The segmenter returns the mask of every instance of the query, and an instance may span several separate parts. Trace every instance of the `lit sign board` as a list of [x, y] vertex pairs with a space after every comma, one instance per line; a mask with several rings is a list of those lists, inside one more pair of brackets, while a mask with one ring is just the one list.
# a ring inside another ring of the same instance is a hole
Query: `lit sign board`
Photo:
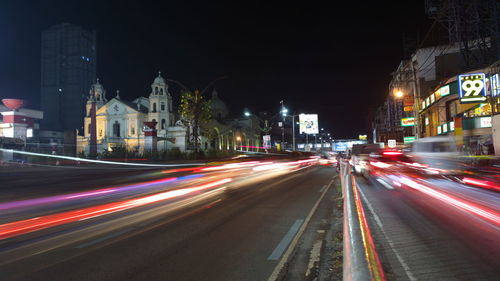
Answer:
[[389, 148], [393, 148], [396, 147], [396, 140], [394, 139], [389, 139], [388, 142], [388, 146]]
[[300, 133], [313, 134], [317, 134], [319, 133], [318, 126], [318, 115], [316, 114], [300, 114], [299, 117], [299, 131]]
[[490, 77], [490, 84], [491, 92], [492, 96], [499, 96], [500, 94], [500, 79], [499, 74], [496, 74]]
[[466, 74], [458, 76], [460, 103], [473, 103], [482, 102], [486, 101], [485, 80], [485, 73], [480, 73], [478, 74]]
[[447, 85], [442, 87], [438, 90], [441, 97], [446, 96], [450, 94], [450, 87], [451, 86]]
[[358, 136], [359, 140], [367, 140], [367, 135], [360, 135]]
[[414, 136], [410, 136], [408, 137], [404, 137], [404, 144], [409, 143], [410, 143], [416, 140], [416, 137]]
[[426, 100], [422, 101], [422, 109], [425, 109], [426, 108], [426, 104], [425, 101]]
[[434, 93], [430, 95], [430, 102], [431, 104], [435, 102], [435, 94]]
[[270, 135], [263, 135], [263, 147], [266, 149], [270, 149], [271, 147], [271, 139]]
[[409, 117], [405, 118], [402, 118], [401, 121], [401, 126], [406, 127], [410, 126], [414, 126], [415, 124], [415, 118], [413, 117]]
[[438, 126], [437, 127], [437, 133], [440, 134], [442, 133], [442, 129], [440, 125]]
[[454, 121], [451, 121], [449, 124], [450, 131], [454, 131], [455, 127], [454, 129]]
[[426, 106], [427, 108], [430, 104], [430, 99], [428, 96], [425, 101], [426, 102]]
[[425, 119], [425, 125], [428, 126], [429, 124], [429, 119], [427, 116]]
[[480, 120], [480, 128], [488, 128], [492, 127], [492, 121], [491, 117], [481, 117]]
[[442, 125], [442, 133], [447, 133], [448, 131], [448, 126], [447, 128], [448, 123], [447, 125], [446, 123]]

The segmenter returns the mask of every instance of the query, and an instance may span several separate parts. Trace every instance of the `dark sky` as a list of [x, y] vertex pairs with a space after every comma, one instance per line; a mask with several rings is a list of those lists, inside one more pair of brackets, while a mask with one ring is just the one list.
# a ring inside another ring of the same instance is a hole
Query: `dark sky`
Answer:
[[279, 101], [283, 99], [292, 111], [319, 114], [320, 126], [331, 132], [335, 138], [356, 137], [358, 133], [366, 133], [366, 119], [369, 108], [373, 109], [382, 102], [386, 94], [391, 71], [395, 70], [403, 55], [402, 40], [403, 33], [415, 36], [416, 32], [424, 33], [428, 24], [424, 9], [424, 1], [300, 1], [296, 3], [268, 1], [230, 1], [226, 2], [206, 1], [66, 1], [0, 1], [0, 97], [26, 97], [34, 108], [38, 105], [40, 86], [40, 32], [50, 26], [64, 21], [97, 30], [98, 76], [107, 90], [109, 99], [118, 88], [123, 99], [149, 95], [150, 85], [159, 69], [168, 78], [178, 80], [191, 87], [203, 88], [216, 77], [229, 76], [226, 80], [219, 81], [215, 86], [221, 98], [226, 101], [233, 116], [239, 116], [245, 106], [255, 112], [260, 110], [279, 111]]

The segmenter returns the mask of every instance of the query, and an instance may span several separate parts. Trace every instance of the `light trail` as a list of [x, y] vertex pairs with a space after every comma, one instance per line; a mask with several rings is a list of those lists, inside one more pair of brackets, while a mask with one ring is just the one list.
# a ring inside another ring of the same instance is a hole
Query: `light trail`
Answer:
[[431, 188], [416, 182], [410, 179], [405, 177], [401, 177], [399, 181], [404, 184], [416, 190], [417, 190], [448, 204], [461, 209], [469, 213], [477, 216], [492, 222], [498, 226], [500, 226], [500, 214], [494, 210], [486, 209], [466, 201], [461, 200], [455, 197], [449, 195], [442, 192], [437, 191]]
[[100, 216], [126, 210], [174, 198], [222, 185], [232, 181], [231, 177], [215, 181], [198, 186], [174, 190], [128, 200], [75, 210], [39, 217], [18, 221], [0, 225], [0, 240], [56, 226], [78, 221], [89, 219]]
[[11, 149], [6, 149], [0, 148], [0, 151], [4, 152], [20, 154], [26, 155], [46, 157], [50, 158], [63, 159], [83, 162], [96, 163], [114, 165], [136, 166], [151, 167], [168, 167], [191, 166], [198, 166], [205, 165], [205, 163], [190, 163], [168, 164], [149, 164], [145, 163], [143, 164], [138, 163], [120, 162], [97, 160], [81, 158], [68, 156], [56, 155], [37, 153], [24, 151], [20, 151]]
[[96, 196], [107, 195], [113, 193], [134, 190], [151, 187], [156, 185], [160, 185], [176, 181], [186, 180], [188, 179], [201, 177], [204, 175], [191, 175], [187, 176], [178, 178], [168, 178], [150, 181], [132, 185], [124, 186], [113, 187], [89, 191], [83, 192], [66, 194], [46, 197], [31, 199], [1, 203], [0, 204], [0, 210], [7, 210], [17, 208], [32, 207], [40, 205], [76, 199], [91, 197]]

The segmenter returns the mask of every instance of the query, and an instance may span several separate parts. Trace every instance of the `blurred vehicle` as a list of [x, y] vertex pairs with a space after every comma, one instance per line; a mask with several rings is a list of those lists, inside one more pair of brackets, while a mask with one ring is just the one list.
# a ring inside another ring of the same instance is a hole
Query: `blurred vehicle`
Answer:
[[413, 173], [415, 168], [413, 159], [407, 156], [403, 152], [396, 150], [380, 150], [376, 152], [373, 152], [369, 155], [367, 167], [363, 170], [362, 175], [367, 178], [370, 176], [383, 176], [390, 175], [398, 173]]
[[453, 137], [440, 136], [438, 137], [428, 137], [415, 140], [411, 145], [410, 151], [410, 155], [414, 157], [417, 162], [428, 166], [435, 169], [443, 174], [451, 174], [460, 169], [458, 162], [460, 162], [458, 158], [461, 154], [458, 150]]
[[460, 159], [461, 169], [455, 176], [455, 179], [464, 184], [471, 186], [483, 188], [496, 191], [500, 191], [500, 158], [487, 156], [473, 156], [471, 157], [464, 157]]
[[351, 153], [351, 157], [350, 162], [352, 171], [356, 174], [367, 174], [367, 171], [369, 159], [369, 155], [372, 153], [378, 153], [381, 149], [378, 144], [356, 144], [352, 146]]
[[323, 152], [318, 155], [320, 156], [319, 163], [321, 165], [328, 166], [332, 166], [337, 164], [336, 154], [332, 152]]

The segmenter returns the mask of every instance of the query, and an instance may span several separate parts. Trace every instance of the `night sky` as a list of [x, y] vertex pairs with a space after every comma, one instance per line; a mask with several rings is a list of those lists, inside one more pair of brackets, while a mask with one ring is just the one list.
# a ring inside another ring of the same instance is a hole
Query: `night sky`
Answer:
[[[0, 98], [17, 97], [29, 99], [30, 107], [38, 108], [40, 89], [40, 45], [41, 31], [55, 24], [67, 22], [97, 30], [98, 76], [111, 99], [118, 88], [122, 98], [131, 100], [141, 95], [146, 96], [150, 93], [150, 85], [159, 69], [166, 78], [178, 80], [190, 87], [203, 88], [212, 80], [221, 76], [229, 77], [214, 84], [220, 97], [227, 102], [232, 116], [241, 116], [245, 106], [255, 113], [262, 110], [278, 112], [280, 100], [284, 100], [292, 112], [318, 113], [320, 126], [331, 132], [334, 138], [357, 137], [358, 133], [367, 133], [366, 119], [369, 111], [382, 103], [386, 95], [391, 71], [395, 70], [403, 55], [402, 38], [404, 33], [415, 37], [417, 33], [424, 34], [429, 24], [424, 11], [424, 1], [342, 1], [301, 1], [297, 2], [243, 1], [216, 2], [212, 1], [156, 1], [1, 1], [0, 6]], [[178, 88], [171, 86], [173, 94], [178, 96]]]

